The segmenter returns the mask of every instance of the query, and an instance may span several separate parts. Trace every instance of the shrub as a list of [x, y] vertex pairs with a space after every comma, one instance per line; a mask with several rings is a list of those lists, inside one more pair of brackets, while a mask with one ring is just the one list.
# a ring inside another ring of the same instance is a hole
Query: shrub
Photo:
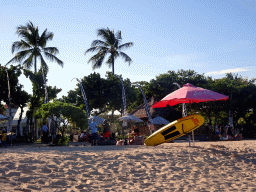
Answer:
[[58, 139], [57, 145], [60, 146], [67, 146], [70, 139], [70, 138], [65, 135], [62, 136], [62, 137]]

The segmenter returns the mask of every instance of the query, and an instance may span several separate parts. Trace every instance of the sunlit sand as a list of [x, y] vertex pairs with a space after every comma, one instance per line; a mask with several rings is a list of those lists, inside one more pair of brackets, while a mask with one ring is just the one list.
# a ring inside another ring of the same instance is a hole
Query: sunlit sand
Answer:
[[195, 142], [195, 146], [189, 147], [187, 142], [169, 143], [151, 147], [147, 146], [84, 146], [52, 147], [12, 147], [0, 149], [0, 178], [1, 186], [0, 191], [14, 191], [18, 190], [29, 191], [116, 191], [256, 191], [256, 159], [255, 157], [256, 141], [247, 140], [245, 141], [203, 142]]

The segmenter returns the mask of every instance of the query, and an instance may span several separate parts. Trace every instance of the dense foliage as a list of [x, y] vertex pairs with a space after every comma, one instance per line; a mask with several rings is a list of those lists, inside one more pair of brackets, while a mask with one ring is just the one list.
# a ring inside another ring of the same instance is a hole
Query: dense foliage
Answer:
[[85, 130], [88, 126], [88, 119], [85, 112], [78, 107], [73, 106], [72, 104], [64, 103], [63, 103], [59, 101], [54, 101], [56, 102], [44, 104], [37, 110], [36, 115], [37, 118], [44, 118], [42, 119], [52, 118], [53, 121], [58, 124], [59, 131], [60, 131], [62, 136], [64, 136], [67, 130], [69, 124], [75, 124], [81, 130]]
[[[84, 88], [89, 105], [90, 110], [95, 109], [99, 109], [99, 112], [95, 112], [95, 115], [98, 115], [107, 111], [112, 110], [118, 110], [122, 113], [123, 109], [122, 92], [122, 86], [119, 78], [113, 75], [112, 73], [108, 72], [106, 75], [106, 79], [99, 76], [101, 75], [97, 73], [93, 73], [88, 76], [86, 76], [81, 80]], [[63, 96], [60, 100], [64, 102], [75, 104], [77, 106], [82, 106], [83, 109], [85, 109], [82, 94], [80, 89], [77, 84], [77, 89], [69, 91], [68, 96]], [[136, 101], [136, 92], [134, 87], [128, 78], [124, 80], [124, 83], [127, 106], [131, 105], [132, 103]]]

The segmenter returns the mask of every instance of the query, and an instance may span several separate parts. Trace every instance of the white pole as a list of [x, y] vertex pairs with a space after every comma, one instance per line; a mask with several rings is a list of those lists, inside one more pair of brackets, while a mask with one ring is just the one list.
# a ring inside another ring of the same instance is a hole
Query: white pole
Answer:
[[[12, 120], [11, 105], [11, 100], [10, 87], [9, 78], [7, 68], [5, 68], [5, 69], [7, 76], [8, 88], [8, 92], [9, 106], [9, 114], [8, 127], [11, 132], [11, 147], [12, 145]], [[7, 128], [7, 132], [8, 134], [8, 130]]]
[[[182, 116], [185, 117], [187, 116], [186, 106], [184, 102], [182, 105]], [[193, 146], [194, 144], [194, 129], [192, 132], [192, 136]], [[179, 89], [181, 88], [179, 84], [177, 83], [172, 83], [176, 85], [177, 85]], [[191, 146], [190, 139], [191, 141], [190, 134], [189, 136], [189, 146]]]

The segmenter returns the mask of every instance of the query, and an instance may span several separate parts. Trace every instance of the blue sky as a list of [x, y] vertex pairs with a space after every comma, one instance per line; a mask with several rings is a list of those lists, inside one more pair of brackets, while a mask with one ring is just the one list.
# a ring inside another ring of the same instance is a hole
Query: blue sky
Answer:
[[[122, 31], [123, 43], [133, 42], [134, 46], [124, 51], [134, 60], [130, 66], [121, 59], [116, 61], [115, 68], [115, 73], [133, 81], [148, 81], [170, 70], [191, 69], [200, 74], [217, 78], [223, 77], [228, 72], [237, 73], [246, 78], [254, 78], [256, 70], [255, 65], [256, 58], [255, 53], [256, 28], [255, 19], [255, 1], [241, 0], [157, 0], [136, 0], [116, 1], [90, 0], [84, 1], [76, 0], [72, 1], [24, 0], [0, 1], [0, 64], [5, 64], [14, 56], [11, 52], [11, 46], [14, 41], [21, 40], [15, 33], [16, 27], [20, 25], [25, 25], [29, 20], [38, 26], [41, 34], [45, 28], [54, 33], [54, 38], [47, 46], [56, 46], [60, 52], [57, 56], [64, 62], [64, 68], [59, 67], [56, 63], [48, 61], [49, 68], [48, 85], [55, 86], [63, 90], [58, 96], [67, 95], [68, 90], [76, 88], [76, 82], [69, 83], [74, 77], [82, 78], [93, 72], [91, 65], [86, 63], [92, 54], [84, 55], [85, 51], [89, 48], [93, 40], [97, 39], [96, 30], [100, 28], [108, 28]], [[33, 91], [29, 80], [22, 76], [19, 83], [24, 84], [24, 89], [30, 93]], [[94, 70], [104, 78], [106, 71], [113, 71], [104, 64], [102, 68]]]

